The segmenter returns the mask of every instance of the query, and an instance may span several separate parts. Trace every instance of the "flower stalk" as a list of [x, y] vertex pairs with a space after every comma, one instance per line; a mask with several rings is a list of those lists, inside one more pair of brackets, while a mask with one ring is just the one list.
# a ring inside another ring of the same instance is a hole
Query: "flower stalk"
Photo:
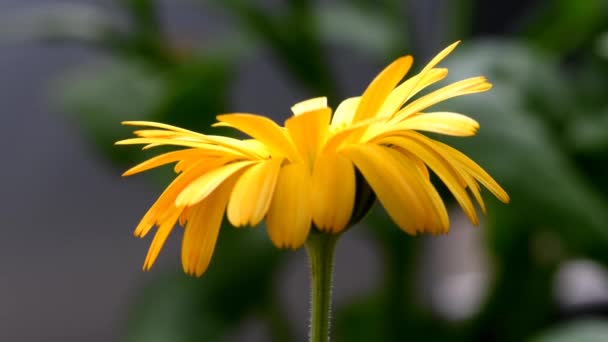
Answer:
[[312, 233], [307, 240], [306, 247], [310, 269], [311, 283], [311, 301], [309, 342], [329, 342], [332, 285], [333, 269], [333, 259], [335, 247], [339, 235], [318, 233]]

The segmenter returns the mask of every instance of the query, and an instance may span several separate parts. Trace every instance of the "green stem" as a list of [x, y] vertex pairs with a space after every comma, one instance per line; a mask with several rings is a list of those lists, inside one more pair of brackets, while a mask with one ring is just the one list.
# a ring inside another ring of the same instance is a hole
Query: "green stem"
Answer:
[[334, 235], [318, 233], [311, 233], [306, 243], [306, 248], [310, 267], [311, 281], [311, 312], [309, 342], [329, 342], [331, 299], [333, 264], [333, 256], [338, 235]]

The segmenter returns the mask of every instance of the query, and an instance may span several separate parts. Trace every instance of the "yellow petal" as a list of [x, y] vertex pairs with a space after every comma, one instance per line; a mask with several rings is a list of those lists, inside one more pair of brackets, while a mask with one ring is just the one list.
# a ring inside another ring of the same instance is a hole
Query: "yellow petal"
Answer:
[[394, 115], [392, 122], [399, 122], [433, 105], [454, 97], [475, 93], [482, 92], [489, 90], [492, 86], [485, 77], [480, 76], [467, 79], [448, 85], [419, 98], [405, 107]]
[[210, 154], [221, 155], [223, 154], [244, 157], [248, 157], [247, 155], [235, 149], [199, 141], [189, 141], [166, 138], [132, 138], [115, 142], [115, 145], [149, 144], [144, 149], [152, 147], [167, 145], [170, 146], [176, 146], [196, 148], [209, 153]]
[[409, 79], [401, 84], [393, 90], [382, 105], [378, 112], [377, 117], [391, 118], [401, 107], [405, 103], [423, 89], [445, 78], [448, 72], [447, 69], [442, 68], [440, 69], [432, 69], [425, 74], [419, 74]]
[[200, 150], [196, 149], [187, 149], [185, 150], [181, 150], [165, 153], [147, 160], [131, 168], [123, 173], [123, 176], [129, 176], [141, 172], [163, 165], [178, 161], [185, 159], [194, 159], [192, 160], [200, 159], [204, 156], [204, 152]]
[[239, 178], [234, 187], [228, 204], [227, 213], [228, 218], [232, 225], [237, 227], [247, 225], [254, 226], [258, 224], [266, 214], [270, 205], [275, 188], [279, 172], [283, 159], [281, 158], [276, 158], [261, 162], [247, 169]]
[[466, 190], [462, 184], [464, 182], [452, 165], [447, 161], [431, 146], [426, 141], [430, 139], [414, 132], [408, 132], [407, 134], [379, 139], [377, 142], [382, 144], [393, 145], [411, 153], [425, 162], [443, 182], [448, 188], [469, 218], [473, 224], [478, 224], [477, 214]]
[[341, 232], [347, 225], [351, 217], [355, 199], [355, 189], [356, 185], [354, 168], [349, 159], [337, 154], [322, 154], [317, 159], [313, 170], [311, 194], [312, 198], [312, 217], [316, 226], [319, 230], [333, 233]]
[[434, 234], [445, 233], [449, 231], [449, 221], [448, 214], [442, 199], [433, 185], [430, 181], [428, 171], [426, 167], [422, 161], [411, 153], [402, 150], [392, 154], [401, 162], [401, 166], [409, 171], [401, 173], [405, 175], [418, 172], [419, 177], [413, 177], [409, 181], [420, 186], [420, 198], [421, 204], [425, 206], [427, 214], [424, 230]]
[[203, 137], [206, 135], [196, 132], [192, 131], [178, 127], [166, 124], [156, 122], [144, 121], [123, 121], [122, 123], [123, 125], [136, 126], [151, 127], [169, 130], [169, 131], [180, 132], [188, 134], [195, 136]]
[[213, 160], [202, 160], [174, 179], [170, 185], [166, 188], [156, 201], [146, 213], [134, 231], [134, 235], [138, 237], [144, 237], [150, 230], [154, 224], [160, 221], [160, 217], [175, 207], [174, 203], [177, 196], [181, 191], [193, 181], [205, 173], [218, 167], [225, 163], [225, 159], [217, 159]]
[[331, 109], [327, 108], [323, 108], [298, 115], [290, 118], [285, 121], [285, 126], [291, 137], [299, 152], [305, 159], [308, 165], [312, 165], [312, 163], [315, 159], [327, 137], [329, 123], [331, 115]]
[[338, 106], [333, 115], [331, 123], [331, 129], [335, 130], [347, 125], [351, 124], [354, 116], [359, 105], [361, 97], [352, 97], [342, 101]]
[[188, 274], [200, 277], [207, 269], [213, 254], [227, 202], [235, 180], [228, 180], [204, 200], [193, 207], [189, 220], [185, 228], [182, 244], [182, 250], [181, 259], [184, 271]]
[[307, 238], [311, 225], [311, 200], [310, 196], [311, 182], [311, 176], [307, 165], [300, 163], [292, 163], [281, 168], [277, 182], [275, 192], [266, 219], [268, 233], [270, 238], [274, 245], [280, 248], [287, 248], [296, 249], [303, 245]]
[[362, 174], [394, 222], [405, 231], [410, 234], [416, 234], [417, 231], [425, 226], [425, 207], [419, 202], [420, 192], [413, 182], [407, 182], [417, 174], [404, 174], [405, 170], [395, 158], [388, 147], [369, 145], [354, 145], [345, 147], [341, 152], [351, 160]]
[[433, 68], [439, 63], [448, 55], [459, 45], [460, 41], [456, 41], [436, 55], [423, 69], [420, 73], [425, 73]]
[[193, 181], [185, 188], [180, 193], [175, 200], [175, 205], [179, 207], [182, 206], [191, 206], [204, 199], [229, 177], [244, 168], [253, 164], [255, 162], [247, 161], [242, 161], [228, 164], [217, 168], [205, 173], [197, 179]]
[[[234, 128], [262, 142], [275, 157], [286, 157], [293, 161], [298, 159], [295, 147], [292, 142], [286, 134], [284, 130], [273, 121], [267, 118], [258, 115], [241, 113], [218, 115], [217, 118], [221, 125], [226, 125]], [[218, 127], [218, 124], [213, 125]]]
[[304, 113], [321, 109], [327, 107], [327, 97], [318, 97], [316, 98], [310, 99], [297, 103], [291, 107], [293, 114], [297, 116]]
[[437, 141], [433, 141], [434, 145], [440, 149], [459, 162], [458, 165], [470, 174], [482, 184], [503, 203], [508, 203], [510, 199], [507, 193], [485, 170], [463, 153], [448, 145]]
[[173, 208], [170, 215], [159, 227], [150, 246], [146, 257], [144, 262], [143, 269], [148, 270], [151, 268], [159, 254], [167, 238], [177, 221], [179, 216], [181, 213], [181, 209], [177, 208]]
[[397, 59], [383, 70], [370, 84], [363, 94], [353, 120], [355, 122], [374, 117], [382, 104], [390, 93], [401, 80], [409, 70], [413, 62], [413, 58], [409, 55]]
[[431, 132], [455, 136], [474, 136], [479, 128], [478, 122], [467, 116], [461, 114], [448, 112], [435, 112], [431, 113], [426, 113], [409, 118], [394, 126], [400, 129], [407, 129]]

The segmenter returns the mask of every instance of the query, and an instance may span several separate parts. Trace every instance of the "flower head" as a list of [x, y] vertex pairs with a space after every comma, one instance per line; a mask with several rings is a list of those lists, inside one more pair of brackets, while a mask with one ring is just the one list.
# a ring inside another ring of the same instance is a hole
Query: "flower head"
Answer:
[[117, 144], [145, 144], [144, 148], [168, 145], [182, 148], [150, 159], [126, 171], [123, 175], [130, 175], [170, 163], [176, 163], [174, 170], [178, 174], [145, 215], [135, 230], [135, 236], [144, 237], [154, 226], [158, 227], [144, 264], [144, 269], [150, 269], [176, 221], [185, 227], [182, 250], [182, 264], [187, 273], [200, 276], [207, 268], [213, 252], [224, 213], [233, 226], [255, 226], [265, 218], [269, 237], [278, 248], [298, 248], [306, 241], [311, 227], [327, 233], [340, 233], [351, 221], [357, 190], [356, 174], [360, 173], [395, 223], [407, 233], [446, 233], [449, 228], [448, 213], [442, 200], [429, 178], [430, 170], [446, 185], [471, 221], [477, 225], [478, 219], [472, 197], [485, 212], [479, 184], [484, 186], [503, 202], [508, 202], [509, 196], [482, 168], [462, 153], [447, 145], [423, 135], [420, 131], [456, 136], [470, 136], [475, 134], [479, 126], [475, 120], [459, 113], [426, 111], [433, 105], [453, 97], [487, 91], [492, 87], [484, 77], [475, 77], [456, 82], [410, 101], [424, 89], [446, 77], [448, 70], [435, 66], [456, 47], [456, 42], [438, 54], [417, 74], [401, 82], [413, 63], [412, 56], [404, 56], [394, 61], [376, 77], [361, 96], [344, 100], [333, 113], [325, 98], [316, 98], [298, 103], [291, 108], [294, 115], [286, 120], [283, 128], [264, 116], [242, 113], [219, 115], [215, 126], [231, 127], [249, 135], [251, 140], [203, 134], [156, 122], [128, 121], [123, 124], [146, 127], [133, 133], [138, 137], [117, 142]]

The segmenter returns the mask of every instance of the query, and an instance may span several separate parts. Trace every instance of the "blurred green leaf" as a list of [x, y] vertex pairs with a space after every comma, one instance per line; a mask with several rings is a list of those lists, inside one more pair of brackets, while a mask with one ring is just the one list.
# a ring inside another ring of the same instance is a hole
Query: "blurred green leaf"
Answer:
[[[226, 111], [228, 98], [228, 93], [232, 72], [232, 60], [223, 55], [219, 58], [209, 56], [187, 59], [177, 65], [164, 75], [167, 82], [167, 93], [153, 114], [155, 120], [179, 126], [198, 131], [209, 131], [211, 124], [215, 122], [215, 116]], [[222, 130], [214, 129], [214, 135]]]
[[135, 64], [117, 60], [100, 64], [94, 64], [76, 69], [64, 77], [58, 82], [53, 95], [57, 100], [73, 117], [86, 136], [92, 140], [106, 155], [120, 161], [132, 161], [140, 158], [134, 158], [134, 152], [140, 153], [139, 149], [127, 148], [117, 149], [114, 145], [115, 141], [128, 137], [129, 128], [120, 129], [120, 121], [149, 119], [151, 114], [159, 107], [167, 91], [163, 78], [154, 71]]
[[606, 28], [608, 16], [608, 2], [604, 0], [588, 0], [582, 1], [560, 0], [544, 1], [537, 12], [538, 16], [529, 21], [529, 26], [524, 31], [527, 37], [534, 43], [544, 48], [561, 53], [568, 53], [590, 42], [596, 33]]
[[606, 341], [608, 334], [608, 324], [607, 320], [591, 319], [576, 321], [559, 326], [550, 330], [531, 340], [533, 342], [570, 342], [574, 341], [579, 342], [601, 342]]
[[391, 55], [398, 47], [402, 47], [405, 35], [396, 28], [391, 20], [387, 20], [386, 13], [380, 11], [377, 7], [367, 8], [359, 7], [342, 3], [337, 3], [320, 7], [316, 11], [317, 20], [319, 25], [319, 30], [321, 37], [324, 41], [343, 46], [352, 47], [366, 53], [369, 53], [384, 59]]
[[86, 4], [79, 4], [67, 3], [54, 3], [13, 12], [0, 14], [0, 42], [5, 41], [11, 42], [49, 40], [79, 40], [89, 42], [97, 42], [104, 41], [110, 33], [118, 29], [115, 17], [110, 13], [97, 6]]

